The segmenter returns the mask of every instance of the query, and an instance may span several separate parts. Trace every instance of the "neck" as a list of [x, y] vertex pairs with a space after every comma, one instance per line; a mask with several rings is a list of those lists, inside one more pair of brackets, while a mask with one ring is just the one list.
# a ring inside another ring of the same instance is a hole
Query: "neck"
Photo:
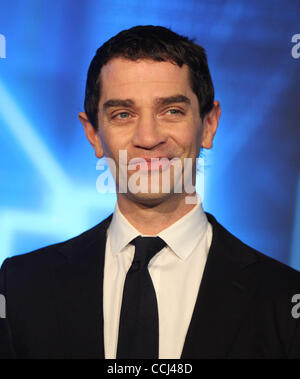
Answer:
[[134, 200], [129, 197], [122, 194], [118, 193], [118, 205], [121, 212], [126, 218], [141, 234], [150, 235], [155, 235], [174, 223], [194, 208], [195, 204], [186, 204], [186, 194], [174, 194], [167, 199], [151, 201], [139, 200], [141, 201]]

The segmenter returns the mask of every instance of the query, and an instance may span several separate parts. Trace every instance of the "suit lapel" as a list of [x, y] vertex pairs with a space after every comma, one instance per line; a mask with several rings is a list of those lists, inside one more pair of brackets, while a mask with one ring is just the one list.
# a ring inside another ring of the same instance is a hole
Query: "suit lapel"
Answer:
[[207, 214], [209, 221], [213, 226], [213, 238], [197, 299], [185, 342], [181, 358], [226, 358], [230, 352], [230, 348], [237, 334], [239, 328], [247, 311], [251, 305], [251, 299], [257, 288], [258, 280], [257, 273], [257, 259], [255, 254], [249, 252], [244, 244], [234, 237], [227, 231], [209, 214]]
[[[190, 324], [185, 341], [181, 358], [223, 358], [229, 354], [231, 345], [234, 341], [239, 327], [251, 304], [251, 300], [257, 288], [259, 281], [255, 254], [249, 252], [245, 246], [222, 227], [211, 215], [207, 214], [209, 220], [213, 227], [213, 238], [207, 261]], [[62, 256], [61, 262], [55, 267], [53, 273], [55, 294], [57, 294], [57, 313], [60, 338], [60, 344], [57, 355], [66, 358], [97, 358], [104, 359], [103, 306], [103, 283], [106, 234], [112, 215], [97, 226], [64, 244], [60, 249]]]
[[61, 337], [60, 355], [65, 358], [104, 358], [103, 310], [103, 283], [104, 263], [106, 239], [106, 231], [111, 220], [111, 216], [105, 220], [94, 228], [70, 241], [61, 247], [60, 251], [63, 255], [64, 259], [55, 269], [54, 274], [54, 280], [57, 296], [57, 307], [58, 321]]

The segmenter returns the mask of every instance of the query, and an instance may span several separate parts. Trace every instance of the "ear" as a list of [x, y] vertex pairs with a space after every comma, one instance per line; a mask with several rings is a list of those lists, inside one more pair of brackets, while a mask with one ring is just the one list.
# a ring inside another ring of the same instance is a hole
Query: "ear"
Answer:
[[84, 128], [85, 134], [87, 138], [93, 147], [97, 158], [102, 158], [104, 155], [104, 153], [100, 137], [98, 132], [93, 126], [88, 119], [86, 113], [82, 112], [79, 113], [79, 118]]
[[202, 146], [203, 148], [210, 149], [213, 145], [213, 141], [218, 125], [221, 114], [221, 109], [219, 101], [214, 101], [214, 104], [212, 110], [204, 117], [203, 124]]

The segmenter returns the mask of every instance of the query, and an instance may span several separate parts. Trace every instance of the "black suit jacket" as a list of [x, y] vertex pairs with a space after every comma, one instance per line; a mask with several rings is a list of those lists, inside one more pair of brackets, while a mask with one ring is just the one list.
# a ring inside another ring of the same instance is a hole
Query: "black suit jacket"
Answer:
[[[95, 227], [68, 241], [43, 248], [34, 252], [10, 258], [4, 261], [1, 269], [0, 292], [6, 296], [7, 314], [5, 319], [0, 319], [0, 357], [37, 358], [104, 358], [103, 317], [102, 293], [105, 249], [107, 228], [111, 220], [111, 216]], [[213, 238], [193, 314], [186, 338], [181, 358], [300, 358], [300, 319], [292, 318], [292, 296], [300, 292], [300, 273], [260, 253], [244, 244], [220, 225], [212, 215], [206, 214], [213, 227]]]

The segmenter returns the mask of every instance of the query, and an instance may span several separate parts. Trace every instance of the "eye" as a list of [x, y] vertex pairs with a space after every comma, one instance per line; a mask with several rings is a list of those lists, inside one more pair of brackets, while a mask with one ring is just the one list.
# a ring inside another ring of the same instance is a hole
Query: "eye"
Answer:
[[118, 115], [113, 116], [113, 118], [124, 119], [129, 118], [130, 114], [127, 112], [122, 112], [120, 113], [116, 114]]
[[173, 115], [182, 115], [184, 114], [181, 110], [177, 109], [170, 109], [165, 113]]

